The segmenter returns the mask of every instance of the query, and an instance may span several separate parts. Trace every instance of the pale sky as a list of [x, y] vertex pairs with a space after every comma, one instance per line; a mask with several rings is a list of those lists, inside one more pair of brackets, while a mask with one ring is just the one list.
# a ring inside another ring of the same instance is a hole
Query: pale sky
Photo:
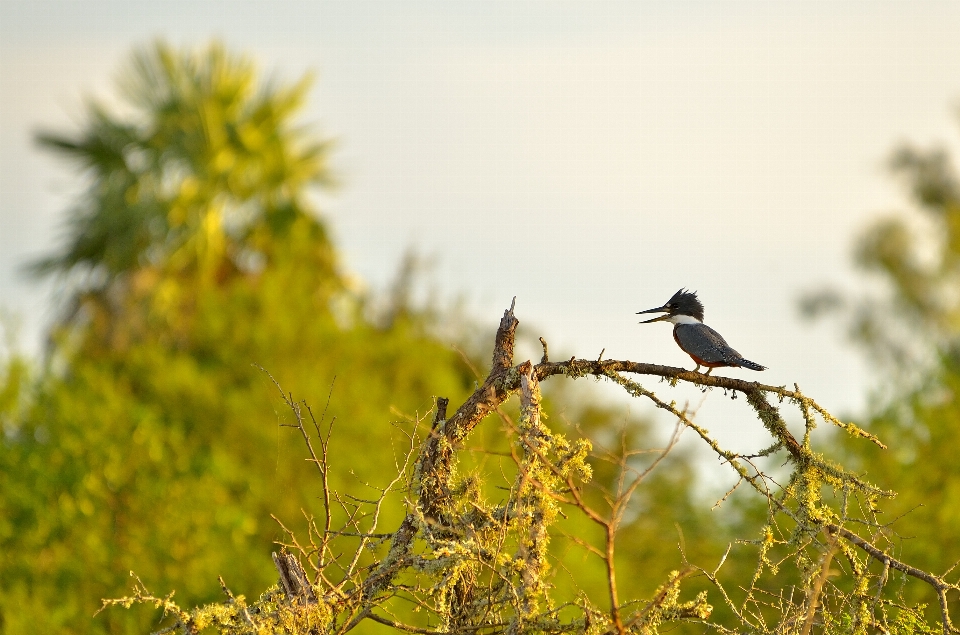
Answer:
[[[55, 246], [58, 222], [80, 182], [67, 165], [37, 150], [32, 137], [39, 128], [72, 130], [87, 96], [109, 98], [114, 79], [132, 48], [160, 36], [178, 44], [202, 45], [215, 37], [259, 60], [263, 69], [291, 79], [313, 70], [318, 76], [304, 119], [339, 141], [332, 161], [344, 184], [324, 208], [349, 270], [375, 288], [386, 284], [408, 246], [436, 259], [431, 282], [444, 298], [464, 297], [476, 319], [494, 325], [515, 294], [520, 322], [548, 340], [556, 356], [608, 357], [692, 367], [663, 324], [639, 326], [634, 312], [661, 304], [682, 285], [700, 291], [708, 322], [745, 356], [771, 368], [760, 375], [743, 369], [719, 373], [800, 387], [836, 413], [861, 409], [870, 380], [868, 370], [834, 325], [811, 326], [798, 319], [798, 294], [828, 282], [853, 288], [862, 283], [850, 266], [851, 243], [858, 229], [880, 212], [905, 208], [903, 196], [884, 170], [884, 160], [899, 141], [956, 146], [955, 108], [960, 95], [960, 2], [889, 1], [537, 2], [506, 1], [372, 2], [83, 1], [0, 0], [0, 306], [22, 317], [20, 347], [35, 353], [51, 311], [49, 289], [23, 277], [18, 267]], [[731, 436], [759, 424], [712, 393], [707, 396]]]

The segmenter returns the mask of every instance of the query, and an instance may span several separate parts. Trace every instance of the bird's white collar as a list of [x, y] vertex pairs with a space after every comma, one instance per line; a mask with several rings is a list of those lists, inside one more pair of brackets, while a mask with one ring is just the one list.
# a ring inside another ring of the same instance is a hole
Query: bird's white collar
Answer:
[[679, 324], [702, 324], [702, 322], [694, 317], [680, 314], [667, 317], [664, 321], [670, 322], [676, 325]]

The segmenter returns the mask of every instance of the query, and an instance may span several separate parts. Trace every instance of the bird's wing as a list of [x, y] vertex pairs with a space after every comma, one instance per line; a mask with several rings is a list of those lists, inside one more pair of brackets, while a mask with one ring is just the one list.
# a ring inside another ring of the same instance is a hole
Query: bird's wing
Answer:
[[674, 334], [676, 339], [681, 348], [689, 354], [705, 362], [712, 363], [720, 362], [735, 363], [742, 358], [738, 352], [728, 345], [722, 336], [711, 328], [703, 324], [679, 324], [675, 327]]

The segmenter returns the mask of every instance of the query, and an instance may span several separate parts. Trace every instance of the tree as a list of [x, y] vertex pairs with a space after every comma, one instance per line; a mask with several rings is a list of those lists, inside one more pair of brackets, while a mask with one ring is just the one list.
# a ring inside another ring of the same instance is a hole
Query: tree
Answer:
[[340, 383], [331, 398], [331, 411], [346, 415], [344, 443], [379, 448], [341, 467], [337, 477], [373, 478], [392, 441], [390, 406], [403, 413], [429, 406], [428, 384], [457, 395], [473, 382], [459, 355], [427, 334], [427, 325], [416, 315], [383, 331], [365, 319], [365, 302], [342, 273], [325, 228], [310, 205], [310, 187], [331, 183], [326, 164], [329, 143], [316, 141], [293, 121], [308, 84], [259, 84], [252, 63], [215, 45], [200, 53], [179, 52], [160, 44], [137, 54], [123, 84], [131, 113], [125, 120], [95, 105], [82, 132], [75, 137], [43, 133], [40, 142], [79, 163], [91, 185], [70, 217], [62, 251], [36, 266], [38, 271], [60, 274], [71, 300], [53, 339], [49, 365], [34, 383], [27, 383], [16, 364], [6, 366], [4, 436], [0, 444], [0, 469], [6, 477], [0, 501], [0, 620], [3, 632], [146, 630], [149, 615], [108, 615], [98, 623], [90, 620], [101, 598], [123, 592], [131, 569], [196, 601], [215, 598], [217, 575], [256, 588], [272, 580], [271, 563], [248, 556], [267, 549], [279, 530], [269, 515], [295, 520], [317, 495], [314, 487], [299, 485], [304, 466], [286, 459], [291, 441], [268, 424], [279, 416], [255, 361], [271, 368], [295, 389], [325, 395], [337, 375], [371, 374], [363, 385]]
[[[258, 259], [251, 249], [262, 248], [263, 233], [278, 235], [295, 223], [313, 219], [316, 232], [321, 228], [311, 215], [308, 187], [333, 183], [327, 164], [329, 142], [317, 141], [292, 122], [310, 84], [308, 77], [288, 87], [269, 83], [258, 86], [256, 71], [250, 59], [230, 55], [218, 44], [198, 54], [175, 51], [163, 43], [135, 54], [132, 67], [122, 78], [120, 88], [134, 115], [120, 121], [103, 107], [93, 103], [85, 131], [75, 138], [45, 132], [38, 137], [41, 144], [75, 160], [89, 175], [91, 185], [67, 224], [66, 244], [60, 253], [36, 264], [38, 272], [86, 270], [94, 288], [104, 288], [126, 274], [169, 260], [177, 267], [215, 267], [220, 277], [256, 269]], [[325, 278], [335, 279], [329, 262]]]
[[[663, 626], [684, 622], [710, 626], [721, 632], [808, 633], [815, 627], [824, 632], [935, 632], [924, 620], [923, 607], [904, 604], [901, 589], [910, 579], [930, 585], [939, 600], [942, 633], [956, 633], [945, 596], [960, 587], [892, 556], [878, 516], [881, 500], [892, 496], [813, 451], [811, 443], [817, 417], [842, 428], [850, 436], [883, 444], [853, 424], [843, 424], [798, 391], [645, 363], [574, 359], [550, 362], [545, 341], [542, 361], [514, 363], [514, 343], [517, 324], [513, 305], [504, 314], [496, 334], [489, 376], [452, 414], [447, 399], [439, 398], [429, 428], [410, 427], [408, 449], [392, 477], [370, 501], [349, 496], [329, 486], [331, 429], [303, 403], [285, 398], [323, 484], [322, 513], [303, 537], [290, 530], [285, 552], [272, 554], [281, 580], [252, 603], [225, 588], [226, 602], [185, 611], [169, 598], [155, 597], [139, 581], [132, 596], [108, 601], [104, 605], [153, 604], [172, 618], [163, 632], [193, 633], [211, 626], [222, 633], [347, 633], [369, 620], [397, 631], [424, 633], [656, 633]], [[588, 439], [572, 440], [545, 425], [539, 383], [553, 377], [579, 378], [587, 375], [605, 378], [674, 415], [678, 426], [693, 431], [739, 476], [737, 480], [768, 503], [768, 520], [754, 544], [754, 575], [724, 583], [718, 574], [726, 557], [708, 568], [685, 562], [683, 569], [669, 573], [649, 600], [625, 599], [618, 593], [616, 539], [625, 506], [657, 462], [644, 472], [630, 465], [629, 449], [615, 456], [621, 487], [602, 490], [604, 505], [597, 505], [585, 495], [593, 475]], [[755, 456], [744, 456], [725, 450], [686, 413], [631, 379], [626, 374], [657, 376], [742, 394], [775, 443]], [[579, 544], [606, 565], [605, 588], [584, 588], [564, 599], [551, 587], [549, 548], [559, 517], [584, 519], [603, 529], [598, 537], [581, 530]], [[501, 480], [464, 468], [461, 461], [469, 437], [496, 413], [510, 429], [512, 469], [501, 470]], [[681, 599], [685, 579], [696, 575], [710, 583], [735, 619], [715, 623], [706, 591]], [[803, 415], [807, 427], [802, 444], [795, 440], [769, 396], [792, 401]], [[792, 468], [784, 484], [758, 466], [758, 460], [786, 450]], [[383, 533], [382, 512], [400, 491], [407, 513], [393, 531]], [[499, 410], [512, 395], [519, 397], [519, 415], [514, 422]], [[414, 605], [424, 616], [413, 622], [396, 612], [403, 604]], [[791, 569], [794, 576], [779, 577], [780, 569]], [[836, 573], [834, 558], [846, 561]]]
[[819, 316], [831, 309], [846, 321], [849, 332], [881, 370], [884, 389], [873, 398], [866, 426], [888, 442], [891, 452], [863, 452], [846, 447], [845, 461], [888, 485], [896, 483], [901, 494], [888, 508], [889, 519], [906, 515], [910, 539], [898, 543], [898, 553], [925, 568], [943, 569], [960, 558], [960, 517], [956, 503], [960, 500], [960, 466], [957, 462], [960, 382], [960, 182], [947, 152], [941, 148], [922, 149], [904, 144], [889, 158], [892, 171], [904, 184], [915, 207], [908, 213], [881, 217], [862, 233], [855, 248], [856, 262], [879, 286], [880, 292], [870, 296], [832, 290], [810, 294], [804, 302], [806, 311]]

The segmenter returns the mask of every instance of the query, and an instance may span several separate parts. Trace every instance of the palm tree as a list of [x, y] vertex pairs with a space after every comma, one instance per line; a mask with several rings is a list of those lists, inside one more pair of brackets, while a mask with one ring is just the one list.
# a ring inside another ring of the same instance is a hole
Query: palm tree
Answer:
[[254, 64], [246, 57], [231, 55], [216, 43], [199, 52], [175, 50], [161, 41], [137, 53], [120, 82], [124, 116], [116, 115], [97, 103], [91, 105], [87, 123], [77, 135], [42, 132], [38, 142], [78, 163], [91, 180], [88, 190], [66, 220], [62, 247], [54, 254], [32, 265], [36, 274], [65, 273], [82, 274], [84, 291], [100, 291], [139, 269], [170, 261], [180, 267], [211, 265], [223, 275], [225, 268], [241, 271], [257, 266], [255, 235], [259, 232], [278, 233], [300, 217], [311, 217], [310, 188], [334, 184], [327, 163], [330, 142], [318, 140], [291, 120], [301, 106], [310, 83], [309, 75], [287, 87], [270, 80], [259, 84]]

